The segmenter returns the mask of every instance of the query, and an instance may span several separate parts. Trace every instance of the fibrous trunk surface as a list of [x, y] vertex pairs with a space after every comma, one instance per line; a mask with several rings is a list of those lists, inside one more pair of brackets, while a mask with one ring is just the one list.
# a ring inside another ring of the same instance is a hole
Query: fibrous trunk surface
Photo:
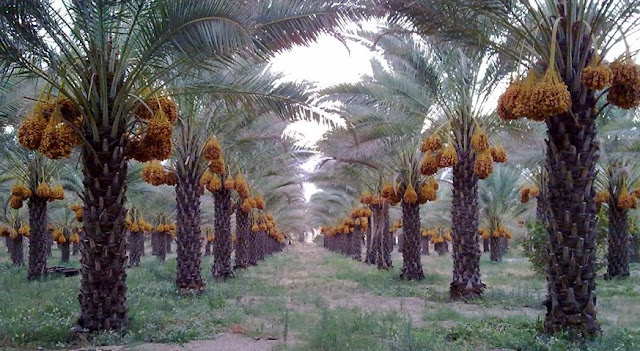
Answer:
[[30, 232], [29, 245], [29, 255], [28, 278], [30, 280], [38, 279], [44, 275], [46, 271], [46, 262], [48, 255], [47, 247], [49, 245], [47, 240], [48, 232], [46, 229], [47, 209], [47, 200], [34, 195], [28, 199]]
[[231, 191], [223, 187], [214, 193], [215, 209], [215, 218], [214, 222], [216, 238], [214, 242], [214, 264], [212, 268], [212, 273], [214, 277], [223, 279], [230, 278], [234, 275], [231, 262], [232, 245], [231, 238], [231, 229], [230, 231], [232, 210], [231, 205]]
[[201, 239], [200, 212], [200, 190], [198, 180], [199, 178], [195, 171], [189, 167], [194, 162], [189, 160], [185, 168], [177, 167], [177, 172], [178, 182], [176, 188], [177, 214], [177, 257], [176, 284], [178, 288], [184, 291], [201, 291], [205, 286], [201, 273], [201, 248], [202, 244]]
[[405, 280], [420, 280], [424, 278], [424, 275], [421, 263], [420, 226], [419, 206], [417, 203], [411, 204], [402, 201], [403, 219], [404, 247], [402, 252], [403, 256], [403, 265], [400, 277]]
[[[545, 304], [547, 308], [544, 325], [547, 332], [553, 333], [565, 331], [571, 334], [594, 335], [599, 329], [595, 308], [596, 301], [595, 288], [596, 269], [595, 264], [595, 245], [596, 205], [594, 201], [594, 186], [598, 156], [598, 144], [596, 140], [596, 128], [591, 109], [577, 106], [575, 101], [573, 113], [549, 118], [546, 121], [548, 131], [546, 165], [548, 175], [546, 203], [549, 209], [547, 228], [549, 240], [548, 247], [549, 258], [547, 270], [548, 294]], [[572, 96], [576, 102], [579, 97]]]
[[91, 331], [115, 329], [119, 329], [128, 324], [126, 301], [126, 274], [125, 270], [126, 254], [126, 236], [125, 215], [127, 164], [125, 157], [126, 142], [123, 125], [117, 138], [111, 137], [111, 127], [101, 127], [99, 127], [100, 140], [95, 142], [91, 136], [89, 144], [84, 146], [82, 156], [84, 179], [84, 210], [81, 258], [81, 284], [79, 298], [81, 309], [78, 323], [82, 327]]
[[249, 213], [242, 212], [242, 203], [244, 200], [239, 197], [237, 202], [236, 213], [236, 228], [235, 263], [235, 268], [245, 269], [248, 265], [248, 250], [251, 221], [250, 220]]
[[450, 295], [453, 300], [475, 298], [481, 296], [486, 286], [481, 281], [479, 261], [481, 253], [479, 248], [478, 229], [478, 200], [477, 185], [478, 179], [473, 169], [475, 158], [473, 153], [459, 148], [458, 153], [459, 163], [453, 167], [453, 193], [451, 214], [452, 222], [452, 234], [453, 279], [450, 285]]
[[629, 241], [627, 215], [628, 210], [619, 209], [616, 204], [617, 199], [612, 196], [609, 202], [609, 222], [608, 245], [607, 262], [608, 260], [607, 273], [607, 278], [620, 277], [625, 277], [630, 275], [629, 266], [629, 249], [628, 251]]

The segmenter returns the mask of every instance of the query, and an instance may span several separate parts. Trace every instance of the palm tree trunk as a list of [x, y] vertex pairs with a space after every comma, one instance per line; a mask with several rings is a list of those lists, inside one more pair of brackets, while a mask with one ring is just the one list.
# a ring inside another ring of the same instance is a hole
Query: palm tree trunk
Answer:
[[131, 246], [129, 262], [130, 266], [140, 266], [141, 255], [144, 248], [144, 238], [142, 232], [130, 232], [129, 236], [130, 240], [130, 246]]
[[353, 234], [354, 234], [351, 245], [352, 245], [351, 250], [351, 255], [352, 259], [357, 261], [361, 261], [362, 257], [361, 256], [362, 251], [361, 247], [362, 239], [363, 234], [361, 226], [357, 226]]
[[157, 255], [159, 250], [159, 244], [158, 244], [160, 240], [160, 235], [158, 232], [154, 231], [153, 231], [151, 235], [151, 241], [152, 251], [152, 255]]
[[47, 199], [41, 198], [34, 194], [28, 201], [29, 213], [30, 234], [29, 245], [29, 256], [28, 279], [33, 280], [42, 277], [46, 271], [46, 261], [48, 256], [47, 249], [47, 237], [48, 231], [46, 230], [47, 212]]
[[[197, 173], [190, 167], [193, 163], [190, 159], [184, 167], [177, 167], [177, 175], [178, 181], [176, 187], [177, 219], [177, 257], [176, 284], [179, 289], [185, 291], [201, 291], [206, 285], [203, 280], [201, 274], [201, 248], [202, 244], [201, 240], [200, 211], [200, 191]], [[167, 235], [170, 244], [171, 236]]]
[[124, 134], [126, 126], [122, 125], [116, 138], [110, 136], [111, 127], [100, 130], [101, 139], [94, 142], [92, 136], [87, 137], [91, 144], [83, 148], [82, 157], [84, 172], [84, 210], [81, 258], [81, 285], [79, 299], [81, 310], [78, 325], [90, 331], [119, 329], [128, 324], [126, 301], [126, 234], [125, 215], [127, 164], [125, 157], [126, 141]]
[[231, 202], [231, 191], [223, 187], [214, 193], [215, 209], [215, 220], [214, 222], [216, 238], [214, 244], [214, 264], [212, 268], [212, 275], [217, 278], [227, 279], [233, 277], [234, 275], [231, 263], [231, 257], [232, 249], [230, 223], [232, 213]]
[[490, 239], [483, 239], [483, 252], [490, 252]]
[[481, 253], [479, 248], [478, 229], [478, 200], [477, 185], [478, 179], [473, 169], [475, 158], [473, 153], [461, 149], [457, 150], [459, 162], [453, 168], [453, 194], [451, 214], [452, 222], [452, 232], [453, 279], [450, 285], [450, 297], [455, 300], [480, 297], [486, 286], [481, 280], [479, 261]]
[[243, 200], [239, 197], [237, 202], [236, 213], [236, 234], [235, 257], [235, 268], [245, 269], [248, 265], [248, 243], [250, 232], [250, 228], [251, 224], [249, 214], [241, 210]]
[[627, 210], [622, 210], [617, 207], [617, 200], [615, 196], [611, 196], [609, 203], [609, 222], [608, 245], [608, 251], [607, 258], [608, 264], [606, 278], [621, 277], [626, 277], [630, 275], [629, 266], [628, 233]]
[[164, 263], [166, 260], [167, 248], [165, 236], [169, 234], [164, 232], [159, 232], [158, 235], [158, 251], [156, 255], [157, 258], [160, 263]]
[[639, 236], [631, 234], [629, 238], [629, 263], [639, 263], [640, 261], [640, 257], [639, 242], [638, 237]]
[[22, 235], [18, 235], [18, 237], [14, 239], [10, 239], [11, 243], [11, 248], [10, 252], [11, 254], [11, 258], [13, 266], [24, 266], [24, 259], [23, 246], [24, 238]]
[[493, 237], [493, 235], [490, 239], [491, 243], [490, 248], [491, 246], [490, 253], [490, 260], [494, 262], [498, 262], [502, 260], [502, 250], [501, 239], [503, 238]]
[[[596, 298], [595, 291], [596, 265], [596, 235], [594, 230], [597, 219], [593, 185], [596, 177], [596, 165], [598, 158], [598, 143], [596, 139], [596, 129], [592, 109], [577, 105], [578, 98], [572, 95], [575, 110], [570, 114], [550, 117], [546, 121], [548, 130], [546, 164], [548, 175], [547, 187], [548, 221], [547, 227], [549, 240], [548, 248], [549, 258], [547, 270], [548, 294], [545, 304], [547, 309], [544, 325], [546, 331], [552, 333], [565, 331], [571, 334], [593, 335], [600, 330], [595, 311]], [[595, 104], [587, 103], [590, 107]]]
[[420, 280], [424, 278], [424, 275], [421, 263], [420, 246], [420, 224], [419, 205], [402, 202], [403, 218], [404, 248], [403, 246], [403, 265], [400, 278], [406, 280]]
[[381, 250], [382, 258], [384, 265], [387, 269], [392, 267], [392, 262], [391, 255], [393, 248], [393, 234], [389, 232], [390, 227], [389, 210], [389, 204], [387, 200], [381, 205], [382, 229]]
[[61, 262], [64, 263], [68, 263], [70, 258], [70, 252], [71, 246], [69, 241], [67, 240], [65, 243], [59, 244], [59, 247], [61, 251]]

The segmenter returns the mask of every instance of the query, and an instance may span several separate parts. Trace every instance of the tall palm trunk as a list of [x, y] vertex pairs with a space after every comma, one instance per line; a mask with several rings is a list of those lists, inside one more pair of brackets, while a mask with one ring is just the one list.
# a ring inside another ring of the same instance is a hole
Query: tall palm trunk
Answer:
[[[629, 266], [629, 249], [628, 251], [629, 242], [627, 214], [628, 210], [622, 210], [617, 207], [617, 200], [615, 196], [611, 196], [609, 203], [609, 225], [607, 262], [608, 260], [607, 274], [607, 278], [620, 277], [625, 277], [630, 275]], [[612, 188], [610, 187], [611, 194], [615, 194]]]
[[47, 199], [39, 197], [34, 192], [33, 196], [28, 199], [30, 232], [29, 245], [29, 256], [28, 279], [33, 280], [42, 277], [46, 271], [46, 261], [48, 256], [47, 249], [48, 244], [47, 240], [48, 232], [46, 229], [47, 213]]
[[491, 242], [490, 247], [491, 247], [490, 252], [490, 260], [494, 262], [498, 262], [502, 260], [502, 238], [492, 236], [490, 239]]
[[[384, 201], [381, 205], [381, 222], [382, 226], [381, 239], [381, 244], [379, 260], [383, 262], [383, 267], [389, 268], [392, 267], [392, 262], [391, 255], [393, 248], [393, 235], [389, 232], [390, 227], [389, 212], [389, 205], [388, 201]], [[380, 263], [378, 266], [380, 267]]]
[[231, 191], [223, 187], [214, 193], [215, 209], [215, 218], [214, 222], [216, 237], [214, 244], [214, 264], [212, 268], [212, 273], [214, 277], [223, 279], [230, 278], [234, 275], [231, 263], [232, 244], [231, 239], [230, 221], [232, 213], [231, 202]]
[[130, 232], [129, 236], [130, 244], [130, 255], [129, 262], [130, 266], [140, 266], [140, 261], [142, 253], [144, 249], [144, 237], [142, 232]]
[[162, 232], [158, 232], [158, 249], [156, 257], [160, 263], [164, 263], [166, 260], [167, 249], [165, 236], [168, 236], [168, 233]]
[[479, 261], [481, 253], [479, 248], [478, 229], [478, 200], [477, 185], [478, 179], [473, 169], [475, 158], [474, 153], [461, 149], [457, 149], [459, 163], [453, 167], [453, 194], [451, 214], [452, 222], [452, 232], [453, 280], [450, 286], [450, 295], [452, 299], [467, 299], [481, 296], [486, 286], [481, 281]]
[[354, 231], [353, 236], [351, 243], [350, 254], [352, 259], [358, 261], [362, 260], [361, 253], [361, 248], [362, 238], [363, 234], [361, 226], [356, 226]]
[[11, 259], [13, 266], [24, 266], [24, 259], [23, 246], [24, 238], [22, 235], [18, 235], [15, 239], [10, 239], [11, 243], [10, 252]]
[[420, 223], [419, 206], [417, 203], [411, 204], [402, 201], [403, 219], [403, 231], [404, 235], [403, 260], [403, 265], [400, 278], [406, 280], [420, 280], [424, 278], [424, 275], [421, 263], [421, 257], [420, 253], [421, 249], [420, 244]]
[[639, 248], [640, 248], [638, 237], [637, 235], [632, 234], [629, 238], [629, 244], [628, 248], [629, 254], [629, 263], [640, 263], [640, 252]]
[[127, 164], [125, 157], [126, 142], [125, 133], [126, 127], [123, 123], [114, 138], [111, 127], [104, 127], [98, 122], [100, 140], [94, 140], [91, 135], [86, 136], [89, 144], [84, 146], [82, 154], [84, 172], [84, 209], [81, 260], [81, 285], [79, 299], [81, 310], [78, 324], [89, 331], [119, 329], [128, 324], [126, 301], [126, 274], [125, 270], [126, 254], [126, 234], [125, 215]]
[[566, 331], [572, 334], [594, 335], [599, 329], [595, 308], [596, 249], [595, 245], [596, 235], [594, 230], [597, 219], [593, 185], [596, 177], [596, 165], [598, 157], [598, 143], [596, 139], [596, 128], [591, 109], [585, 107], [594, 105], [594, 100], [579, 106], [580, 96], [572, 95], [574, 105], [572, 113], [548, 118], [546, 122], [548, 130], [546, 164], [548, 174], [546, 202], [549, 208], [547, 225], [549, 241], [548, 247], [549, 257], [547, 270], [548, 294], [545, 304], [547, 308], [544, 326], [547, 332], [554, 332]]
[[250, 232], [250, 226], [251, 224], [249, 214], [242, 211], [242, 203], [244, 200], [239, 197], [238, 198], [236, 209], [236, 232], [235, 255], [235, 267], [242, 269], [248, 267], [248, 243]]
[[154, 231], [153, 231], [151, 235], [151, 241], [152, 251], [152, 255], [156, 255], [158, 254], [159, 244], [158, 244], [160, 240], [160, 235], [158, 232]]
[[206, 285], [203, 280], [201, 274], [201, 253], [200, 196], [199, 177], [189, 165], [193, 164], [193, 160], [188, 160], [185, 167], [176, 167], [178, 181], [176, 187], [177, 213], [177, 269], [176, 284], [179, 289], [191, 291], [201, 291]]

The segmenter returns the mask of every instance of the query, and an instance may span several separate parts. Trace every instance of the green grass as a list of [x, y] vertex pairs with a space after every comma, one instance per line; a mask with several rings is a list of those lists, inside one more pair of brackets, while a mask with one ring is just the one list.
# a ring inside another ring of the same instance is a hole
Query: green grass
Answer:
[[[242, 326], [247, 337], [274, 336], [282, 342], [280, 350], [446, 350], [599, 351], [640, 349], [640, 315], [636, 306], [640, 296], [639, 265], [633, 265], [634, 275], [625, 280], [598, 281], [598, 298], [599, 318], [605, 331], [602, 336], [583, 344], [574, 344], [562, 336], [550, 337], [540, 336], [541, 323], [534, 315], [543, 313], [540, 304], [544, 297], [544, 278], [534, 274], [527, 262], [516, 255], [508, 261], [493, 264], [484, 258], [480, 261], [484, 280], [488, 287], [483, 298], [466, 303], [452, 303], [447, 299], [452, 257], [432, 255], [422, 259], [426, 278], [419, 282], [400, 282], [401, 255], [394, 253], [394, 267], [388, 271], [379, 271], [375, 267], [356, 262], [336, 254], [321, 252], [312, 260], [293, 250], [270, 257], [258, 266], [237, 273], [236, 278], [221, 283], [210, 278], [211, 257], [203, 258], [203, 274], [208, 286], [202, 295], [186, 296], [179, 294], [174, 285], [176, 263], [173, 255], [160, 266], [151, 255], [144, 257], [142, 267], [127, 269], [127, 302], [131, 324], [124, 333], [101, 333], [89, 342], [77, 339], [70, 331], [79, 311], [77, 300], [79, 277], [49, 279], [39, 282], [26, 282], [26, 267], [10, 268], [4, 249], [0, 254], [0, 349], [62, 348], [93, 345], [136, 344], [144, 342], [183, 343], [196, 339], [212, 339], [235, 323]], [[425, 302], [412, 323], [406, 311], [382, 310], [385, 298], [392, 299], [413, 296]], [[376, 296], [375, 304], [364, 307], [330, 307], [333, 301], [349, 301], [349, 297], [361, 297], [361, 303], [366, 303], [368, 296]], [[520, 312], [524, 307], [534, 309], [533, 316]]]

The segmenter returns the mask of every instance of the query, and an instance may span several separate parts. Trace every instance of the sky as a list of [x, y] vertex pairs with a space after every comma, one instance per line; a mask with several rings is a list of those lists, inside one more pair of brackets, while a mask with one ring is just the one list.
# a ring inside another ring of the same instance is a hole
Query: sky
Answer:
[[[308, 81], [313, 83], [319, 88], [324, 88], [343, 83], [352, 83], [360, 81], [363, 75], [367, 75], [372, 73], [370, 62], [374, 55], [370, 49], [361, 44], [349, 41], [345, 44], [330, 36], [322, 36], [315, 45], [307, 47], [298, 47], [279, 55], [273, 59], [271, 68], [275, 71], [282, 72], [287, 80], [296, 81]], [[288, 127], [286, 132], [291, 133], [304, 144], [311, 145], [318, 141], [329, 128], [314, 122], [301, 121], [293, 123]], [[318, 190], [312, 183], [304, 183], [303, 188], [307, 202]], [[302, 166], [306, 171], [310, 171], [316, 166], [317, 158]]]
[[[349, 41], [345, 44], [330, 36], [322, 36], [315, 45], [307, 47], [298, 47], [279, 55], [272, 60], [271, 69], [285, 74], [286, 79], [293, 81], [308, 81], [313, 83], [319, 88], [324, 88], [343, 83], [352, 83], [360, 81], [363, 75], [372, 74], [370, 61], [374, 54], [370, 49], [361, 44]], [[323, 133], [327, 131], [327, 127], [311, 122], [296, 122], [289, 127], [288, 131], [296, 134], [303, 143], [314, 143], [320, 139]]]

